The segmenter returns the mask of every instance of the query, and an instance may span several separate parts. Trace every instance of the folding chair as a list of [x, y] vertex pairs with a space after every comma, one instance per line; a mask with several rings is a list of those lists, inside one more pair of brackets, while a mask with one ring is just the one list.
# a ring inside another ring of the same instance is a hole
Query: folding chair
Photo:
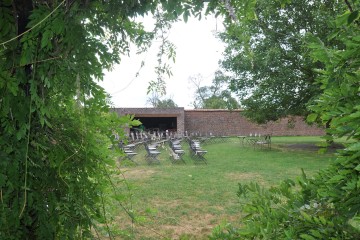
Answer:
[[206, 155], [207, 151], [202, 149], [200, 145], [200, 142], [196, 141], [190, 141], [190, 155], [194, 160], [196, 162], [202, 162], [206, 164], [207, 164], [206, 158], [205, 157], [205, 153]]
[[122, 152], [125, 153], [125, 156], [119, 159], [119, 161], [123, 161], [123, 160], [127, 159], [134, 163], [134, 164], [138, 165], [134, 160], [133, 158], [138, 154], [131, 149], [131, 148], [136, 145], [133, 144], [125, 145], [121, 142], [120, 141], [118, 145]]
[[260, 139], [256, 141], [255, 144], [257, 146], [264, 147], [268, 147], [266, 148], [271, 149], [271, 135], [264, 135], [263, 137], [259, 138]]
[[149, 165], [150, 164], [155, 163], [160, 164], [160, 162], [158, 158], [158, 155], [162, 152], [157, 151], [155, 146], [149, 146], [145, 141], [144, 144], [146, 152], [145, 158]]
[[182, 156], [185, 154], [185, 151], [183, 150], [179, 140], [173, 140], [175, 141], [170, 140], [169, 142], [170, 148], [170, 156], [172, 160], [173, 164], [174, 163], [182, 162], [185, 163]]

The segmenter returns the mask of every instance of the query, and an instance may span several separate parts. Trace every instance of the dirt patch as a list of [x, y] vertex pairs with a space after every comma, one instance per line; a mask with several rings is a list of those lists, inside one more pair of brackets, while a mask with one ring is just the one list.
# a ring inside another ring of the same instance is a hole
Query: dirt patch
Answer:
[[155, 170], [151, 169], [130, 169], [123, 171], [123, 175], [128, 179], [143, 179], [148, 178], [155, 174], [156, 172]]
[[233, 172], [225, 174], [225, 178], [226, 178], [233, 181], [238, 182], [246, 181], [247, 182], [255, 181], [261, 185], [265, 185], [266, 183], [266, 182], [260, 174], [249, 172]]
[[236, 172], [233, 172], [225, 174], [225, 177], [231, 180], [249, 180], [260, 179], [261, 177], [261, 175], [256, 173], [246, 172], [248, 173]]
[[193, 239], [207, 239], [207, 237], [206, 236], [210, 234], [212, 230], [215, 226], [214, 222], [215, 216], [211, 214], [202, 214], [204, 215], [199, 215], [195, 216], [191, 219], [185, 218], [181, 219], [179, 223], [175, 225], [163, 225], [162, 228], [164, 230], [166, 229], [171, 231], [172, 239], [176, 239], [183, 235], [186, 235], [195, 237], [197, 237]]
[[185, 216], [178, 220], [172, 224], [161, 224], [161, 227], [145, 228], [140, 226], [139, 229], [141, 233], [137, 236], [140, 239], [145, 236], [149, 239], [157, 239], [161, 238], [174, 239], [203, 239], [208, 239], [208, 235], [211, 235], [212, 229], [220, 223], [219, 217], [211, 214], [197, 214], [193, 216]]
[[[152, 205], [154, 212], [152, 213], [139, 213], [146, 215], [147, 220], [140, 225], [136, 225], [136, 234], [135, 239], [147, 239], [151, 240], [156, 239], [191, 239], [197, 240], [208, 239], [208, 237], [216, 226], [226, 221], [234, 221], [238, 220], [239, 215], [230, 215], [226, 214], [223, 206], [212, 206], [212, 207], [216, 213], [206, 213], [202, 211], [201, 206], [207, 203], [203, 202], [195, 202], [190, 205], [186, 203], [184, 204], [183, 200], [177, 199], [176, 200], [166, 201], [156, 201]], [[182, 213], [177, 214], [177, 216], [172, 216], [172, 209], [177, 212], [176, 208], [184, 209]]]

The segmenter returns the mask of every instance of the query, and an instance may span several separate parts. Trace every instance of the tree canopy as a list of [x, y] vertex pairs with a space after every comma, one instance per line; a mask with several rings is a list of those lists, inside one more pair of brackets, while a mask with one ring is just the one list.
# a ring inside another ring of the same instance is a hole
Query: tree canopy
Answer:
[[242, 210], [246, 216], [240, 229], [229, 226], [214, 232], [213, 239], [336, 239], [355, 239], [359, 237], [360, 184], [360, 128], [359, 68], [360, 64], [359, 58], [360, 40], [359, 16], [360, 6], [358, 2], [343, 1], [342, 6], [346, 9], [334, 19], [329, 18], [327, 22], [335, 28], [329, 33], [327, 39], [335, 40], [335, 45], [328, 41], [324, 41], [315, 34], [308, 34], [307, 39], [307, 46], [312, 62], [317, 63], [318, 68], [313, 70], [318, 73], [315, 81], [322, 91], [307, 105], [311, 113], [307, 118], [310, 122], [319, 121], [328, 126], [326, 139], [345, 137], [349, 140], [344, 149], [338, 152], [336, 161], [327, 168], [320, 171], [317, 175], [310, 179], [305, 174], [296, 182], [289, 180], [283, 181], [280, 185], [266, 189], [261, 188], [258, 184], [239, 184], [238, 196], [242, 198], [248, 198], [246, 203], [242, 205]]
[[216, 71], [215, 75], [211, 86], [201, 86], [203, 79], [201, 75], [193, 76], [188, 79], [196, 88], [195, 93], [195, 99], [193, 103], [194, 108], [211, 109], [238, 109], [239, 105], [235, 98], [233, 97], [231, 92], [227, 88], [229, 80], [221, 71]]
[[254, 7], [254, 18], [250, 19], [244, 16], [249, 12], [238, 12], [238, 21], [228, 25], [226, 31], [219, 36], [226, 44], [224, 59], [220, 65], [231, 75], [230, 87], [231, 91], [236, 92], [245, 111], [245, 115], [254, 121], [261, 123], [291, 115], [308, 115], [306, 104], [315, 96], [319, 94], [321, 90], [315, 81], [317, 74], [312, 69], [322, 63], [311, 61], [306, 45], [306, 39], [307, 33], [312, 33], [326, 43], [333, 40], [327, 38], [333, 26], [327, 23], [329, 16], [334, 16], [342, 10], [338, 1], [332, 0], [318, 1], [294, 0], [282, 5], [281, 1], [273, 1], [259, 0]]
[[174, 102], [175, 101], [171, 98], [165, 98], [161, 99], [161, 98], [155, 95], [152, 95], [154, 96], [148, 98], [148, 102], [150, 103], [152, 107], [157, 108], [175, 108], [179, 106]]

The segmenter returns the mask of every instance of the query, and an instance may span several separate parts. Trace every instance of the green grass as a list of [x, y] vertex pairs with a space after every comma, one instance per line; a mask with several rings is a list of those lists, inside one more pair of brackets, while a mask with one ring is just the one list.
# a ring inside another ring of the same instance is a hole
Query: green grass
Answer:
[[[141, 150], [135, 160], [140, 165], [131, 167], [122, 168], [128, 185], [132, 187], [132, 198], [123, 204], [131, 208], [139, 216], [145, 216], [140, 224], [135, 224], [133, 229], [134, 233], [130, 238], [143, 239], [205, 239], [214, 227], [224, 221], [230, 221], [238, 225], [241, 213], [239, 209], [239, 200], [236, 195], [238, 183], [246, 183], [255, 181], [266, 187], [277, 184], [282, 180], [289, 178], [294, 179], [301, 175], [301, 169], [304, 169], [308, 176], [315, 174], [318, 170], [326, 167], [335, 157], [331, 154], [320, 154], [312, 150], [287, 149], [285, 145], [303, 143], [315, 144], [320, 141], [320, 137], [273, 137], [272, 150], [256, 148], [240, 144], [238, 138], [224, 143], [216, 143], [202, 146], [208, 151], [206, 157], [209, 165], [195, 164], [188, 154], [184, 157], [186, 164], [175, 165], [170, 162], [166, 148], [161, 148], [160, 165], [147, 165], [144, 159], [144, 151]], [[120, 228], [130, 228], [131, 222], [123, 211], [119, 211], [117, 223]], [[123, 184], [119, 186], [123, 192], [127, 192], [127, 186]]]
[[[294, 144], [298, 143], [305, 144], [318, 144], [325, 143], [325, 140], [323, 139], [319, 136], [275, 136], [277, 137], [272, 137], [272, 142], [275, 144]], [[344, 137], [337, 139], [336, 142], [344, 144], [350, 142], [346, 137]]]

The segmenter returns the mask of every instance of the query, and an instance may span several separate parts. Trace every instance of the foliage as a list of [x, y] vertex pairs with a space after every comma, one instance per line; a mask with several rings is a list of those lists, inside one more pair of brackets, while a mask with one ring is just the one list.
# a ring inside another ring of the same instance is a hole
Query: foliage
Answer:
[[[327, 140], [345, 136], [352, 140], [343, 150], [339, 151], [337, 160], [327, 168], [319, 172], [313, 179], [307, 179], [304, 173], [299, 183], [300, 190], [297, 190], [293, 181], [285, 181], [280, 186], [271, 188], [268, 190], [260, 188], [257, 184], [245, 185], [240, 184], [238, 194], [242, 197], [249, 197], [249, 201], [242, 206], [247, 215], [244, 219], [244, 226], [226, 235], [228, 238], [240, 236], [244, 239], [262, 238], [267, 239], [357, 239], [360, 234], [358, 215], [360, 208], [360, 190], [359, 186], [360, 180], [360, 142], [360, 118], [359, 91], [360, 87], [359, 80], [359, 57], [360, 31], [358, 22], [359, 16], [359, 6], [357, 2], [344, 1], [344, 5], [349, 8], [344, 14], [339, 16], [334, 23], [336, 30], [330, 37], [342, 44], [336, 46], [327, 44], [320, 39], [313, 35], [308, 36], [311, 57], [316, 62], [320, 62], [324, 67], [318, 70], [319, 76], [316, 80], [323, 92], [308, 106], [315, 113], [308, 116], [308, 121], [314, 121], [318, 120], [329, 126]], [[214, 236], [225, 231], [215, 231]]]
[[354, 228], [348, 223], [346, 216], [342, 215], [335, 205], [320, 198], [313, 198], [312, 193], [317, 191], [314, 180], [308, 179], [303, 173], [303, 177], [298, 182], [301, 195], [295, 188], [296, 185], [294, 181], [290, 180], [283, 181], [279, 186], [265, 189], [256, 183], [246, 184], [239, 184], [238, 196], [245, 200], [249, 199], [249, 202], [243, 203], [242, 210], [248, 214], [243, 219], [243, 227], [236, 229], [229, 224], [220, 228], [213, 232], [212, 239], [217, 239], [223, 235], [223, 239], [302, 239], [310, 240], [317, 239], [356, 239], [360, 231]]
[[320, 61], [324, 63], [325, 67], [319, 71], [322, 75], [317, 79], [323, 90], [323, 94], [313, 101], [309, 108], [315, 112], [316, 116], [310, 116], [314, 119], [319, 118], [324, 125], [329, 123], [328, 138], [337, 138], [345, 136], [354, 141], [344, 151], [340, 152], [338, 160], [333, 166], [320, 174], [318, 194], [333, 203], [337, 209], [349, 219], [360, 210], [359, 198], [360, 190], [359, 186], [360, 180], [359, 174], [360, 152], [360, 109], [359, 92], [360, 88], [359, 75], [359, 68], [360, 64], [359, 59], [360, 53], [359, 48], [360, 30], [358, 22], [360, 4], [348, 3], [349, 10], [337, 18], [335, 22], [337, 30], [332, 36], [343, 43], [343, 48], [339, 49], [332, 46], [327, 46], [318, 39], [310, 37], [313, 61]]
[[196, 87], [195, 97], [195, 101], [193, 103], [194, 108], [213, 109], [238, 109], [239, 105], [235, 98], [232, 95], [226, 88], [229, 80], [221, 71], [217, 71], [213, 80], [211, 86], [201, 86], [201, 81], [203, 80], [201, 75], [189, 77], [189, 81]]
[[[205, 7], [203, 1], [193, 2], [179, 0], [169, 1], [102, 1], [98, 0], [60, 1], [20, 1], [2, 0], [0, 4], [0, 175], [0, 239], [70, 239], [89, 238], [95, 231], [91, 229], [99, 225], [107, 227], [107, 221], [103, 206], [103, 196], [107, 195], [115, 162], [107, 147], [115, 141], [113, 134], [124, 135], [121, 129], [138, 123], [130, 117], [119, 118], [113, 113], [109, 113], [107, 96], [97, 82], [103, 78], [103, 69], [111, 69], [114, 63], [119, 63], [122, 55], [128, 53], [131, 42], [141, 47], [141, 51], [145, 51], [153, 38], [158, 34], [160, 26], [153, 32], [146, 32], [143, 26], [135, 21], [136, 17], [149, 13], [154, 15], [158, 12], [166, 13], [164, 21], [169, 21], [182, 15], [186, 19], [190, 14], [197, 15]], [[208, 12], [213, 12], [219, 4], [216, 0], [208, 3]]]
[[241, 105], [245, 110], [244, 114], [255, 122], [262, 123], [291, 115], [307, 115], [306, 103], [322, 91], [315, 82], [316, 74], [313, 70], [314, 65], [320, 67], [321, 63], [312, 63], [305, 45], [305, 33], [311, 33], [328, 43], [327, 37], [333, 27], [327, 24], [328, 18], [339, 12], [339, 2], [332, 0], [320, 1], [295, 0], [291, 1], [274, 1], [260, 0], [252, 3], [255, 9], [253, 18], [246, 18], [250, 12], [238, 11], [238, 21], [227, 25], [226, 32], [220, 35], [221, 39], [228, 45], [225, 50], [224, 59], [221, 64], [231, 77], [230, 89], [239, 96]]
[[174, 108], [178, 107], [176, 103], [170, 98], [169, 99], [159, 100], [159, 102], [153, 107], [160, 108]]
[[174, 102], [172, 98], [170, 98], [160, 99], [158, 96], [154, 95], [153, 96], [148, 98], [148, 102], [150, 103], [152, 107], [157, 108], [175, 108], [179, 106]]

